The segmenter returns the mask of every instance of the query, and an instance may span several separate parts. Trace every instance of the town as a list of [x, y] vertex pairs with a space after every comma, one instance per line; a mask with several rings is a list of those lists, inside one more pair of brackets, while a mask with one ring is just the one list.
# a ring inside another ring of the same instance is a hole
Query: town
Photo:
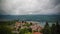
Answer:
[[[40, 25], [38, 25], [38, 23], [29, 22], [29, 23], [25, 21], [17, 22], [15, 23], [14, 30], [11, 32], [20, 34], [19, 33], [23, 33], [20, 30], [22, 30], [22, 29], [28, 29], [25, 32], [26, 34], [28, 34], [29, 31], [29, 34], [43, 34], [40, 32], [43, 29]], [[26, 32], [27, 31], [27, 33]], [[28, 30], [28, 31], [27, 31]]]
[[[43, 28], [40, 22], [39, 23], [35, 21], [22, 21], [14, 20], [12, 21], [0, 21], [0, 33], [3, 34], [60, 34], [60, 22], [59, 21], [51, 22], [53, 24], [51, 24], [47, 21], [46, 20], [45, 24]], [[43, 23], [42, 22], [42, 24], [43, 24]]]

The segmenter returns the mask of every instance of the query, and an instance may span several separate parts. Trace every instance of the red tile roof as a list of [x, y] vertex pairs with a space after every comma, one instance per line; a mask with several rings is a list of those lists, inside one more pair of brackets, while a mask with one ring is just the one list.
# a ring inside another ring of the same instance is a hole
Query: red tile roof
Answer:
[[41, 34], [43, 33], [37, 32], [32, 33], [35, 34]]

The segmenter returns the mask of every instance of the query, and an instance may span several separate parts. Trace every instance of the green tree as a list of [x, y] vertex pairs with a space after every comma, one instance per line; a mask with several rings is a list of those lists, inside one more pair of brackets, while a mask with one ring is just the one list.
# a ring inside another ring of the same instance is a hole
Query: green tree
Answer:
[[55, 34], [60, 34], [60, 26], [58, 20], [56, 23]]
[[11, 29], [4, 26], [0, 26], [0, 34], [12, 34]]
[[23, 29], [20, 29], [20, 33], [18, 34], [24, 34], [30, 31], [26, 28]]
[[51, 30], [51, 34], [55, 34], [55, 24], [52, 24]]
[[32, 32], [32, 29], [30, 28], [28, 28], [29, 32]]
[[43, 30], [43, 34], [50, 34], [50, 28], [48, 22], [46, 22], [46, 23]]

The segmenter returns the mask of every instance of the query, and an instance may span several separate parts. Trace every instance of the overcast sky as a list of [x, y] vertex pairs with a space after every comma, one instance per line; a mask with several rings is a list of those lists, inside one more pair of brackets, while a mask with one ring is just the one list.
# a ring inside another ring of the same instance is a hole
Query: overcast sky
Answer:
[[54, 15], [59, 14], [60, 14], [60, 0], [0, 0], [0, 14], [7, 15], [28, 15], [33, 14], [31, 15], [35, 14], [46, 15], [51, 15], [56, 14]]

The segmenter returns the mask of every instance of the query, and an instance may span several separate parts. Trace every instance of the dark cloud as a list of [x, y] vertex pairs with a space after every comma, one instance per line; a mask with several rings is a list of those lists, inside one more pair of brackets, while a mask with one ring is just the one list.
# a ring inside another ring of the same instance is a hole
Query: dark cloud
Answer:
[[55, 5], [59, 5], [60, 4], [60, 0], [56, 0], [55, 3]]
[[45, 14], [43, 15], [47, 14], [45, 15], [49, 14], [47, 15], [54, 14], [60, 14], [60, 0], [32, 0], [34, 1], [30, 0], [0, 0], [0, 8], [1, 6], [0, 10], [0, 14], [5, 14], [3, 15], [7, 14], [12, 15], [17, 15], [15, 14], [20, 15], [21, 15], [24, 14], [22, 15], [29, 14]]

